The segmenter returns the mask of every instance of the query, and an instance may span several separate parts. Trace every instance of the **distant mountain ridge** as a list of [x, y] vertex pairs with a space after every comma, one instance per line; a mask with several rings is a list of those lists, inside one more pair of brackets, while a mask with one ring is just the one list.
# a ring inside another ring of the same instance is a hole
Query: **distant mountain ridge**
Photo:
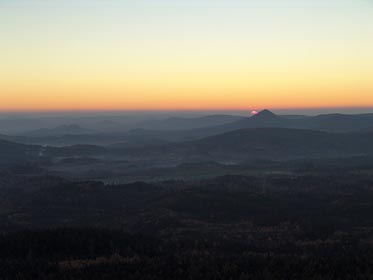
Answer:
[[227, 115], [219, 114], [221, 115], [209, 115], [200, 117], [188, 118], [178, 117], [174, 117], [162, 120], [156, 120], [145, 122], [139, 124], [139, 128], [157, 130], [170, 130], [191, 129], [200, 128], [220, 125], [237, 121], [244, 118], [243, 116], [239, 116]]
[[373, 129], [373, 114], [360, 114], [356, 115], [334, 114], [330, 114], [314, 116], [294, 117], [290, 118], [285, 116], [283, 117], [275, 114], [268, 110], [264, 110], [253, 116], [214, 128], [216, 131], [225, 132], [232, 130], [250, 128], [263, 128], [267, 127], [280, 128], [308, 129], [333, 132], [343, 132], [364, 131]]
[[93, 133], [93, 130], [87, 129], [75, 124], [71, 124], [67, 125], [62, 125], [52, 128], [43, 128], [32, 131], [25, 133], [25, 136], [34, 137], [42, 137], [55, 136], [72, 135], [76, 135]]
[[[217, 115], [194, 118], [173, 118], [147, 123], [146, 128], [135, 129], [128, 131], [117, 131], [103, 132], [87, 130], [76, 126], [40, 131], [31, 135], [15, 136], [9, 137], [3, 136], [4, 139], [21, 143], [45, 145], [45, 144], [58, 146], [84, 144], [103, 145], [119, 144], [123, 143], [126, 146], [148, 146], [157, 145], [163, 143], [191, 141], [240, 129], [261, 128], [281, 128], [315, 130], [329, 132], [366, 132], [373, 131], [373, 114], [360, 114], [356, 115], [334, 114], [329, 114], [314, 116], [297, 116], [277, 115], [268, 110], [264, 110], [253, 116], [247, 117], [224, 115]], [[212, 122], [216, 124], [209, 126], [204, 126], [208, 123]], [[222, 124], [216, 125], [217, 122], [225, 122]]]

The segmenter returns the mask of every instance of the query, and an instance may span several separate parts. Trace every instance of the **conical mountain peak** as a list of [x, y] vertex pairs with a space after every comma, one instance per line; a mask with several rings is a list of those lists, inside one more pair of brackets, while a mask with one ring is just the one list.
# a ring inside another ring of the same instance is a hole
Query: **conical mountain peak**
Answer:
[[274, 114], [274, 113], [267, 109], [264, 109], [254, 116], [254, 118], [266, 119], [275, 118], [278, 116]]

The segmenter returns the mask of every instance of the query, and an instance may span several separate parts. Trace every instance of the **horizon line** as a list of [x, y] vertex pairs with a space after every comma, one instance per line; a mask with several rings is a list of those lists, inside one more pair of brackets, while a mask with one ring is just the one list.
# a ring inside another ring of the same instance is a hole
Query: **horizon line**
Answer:
[[225, 111], [250, 112], [254, 110], [259, 111], [265, 110], [282, 111], [309, 110], [373, 110], [373, 105], [371, 106], [332, 106], [310, 107], [271, 107], [271, 106], [256, 108], [258, 107], [236, 108], [173, 108], [162, 108], [158, 109], [146, 108], [132, 109], [124, 108], [120, 109], [115, 108], [111, 109], [107, 108], [103, 109], [99, 108], [84, 108], [76, 109], [78, 108], [66, 109], [4, 109], [0, 109], [0, 113], [70, 113], [68, 112], [75, 113], [106, 112], [202, 112]]

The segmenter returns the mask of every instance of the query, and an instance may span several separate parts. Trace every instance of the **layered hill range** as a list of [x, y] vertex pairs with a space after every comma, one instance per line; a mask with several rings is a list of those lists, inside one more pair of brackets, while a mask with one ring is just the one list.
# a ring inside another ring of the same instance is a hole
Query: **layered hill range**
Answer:
[[[267, 110], [265, 110], [256, 115], [248, 118], [242, 118], [222, 125], [191, 129], [177, 130], [153, 130], [139, 129], [123, 133], [93, 133], [77, 135], [66, 135], [46, 138], [30, 137], [2, 136], [0, 144], [1, 162], [14, 162], [22, 160], [33, 161], [49, 161], [54, 162], [68, 158], [88, 157], [108, 161], [124, 160], [129, 162], [144, 163], [151, 165], [176, 165], [187, 162], [202, 162], [211, 161], [223, 163], [238, 163], [258, 159], [283, 160], [306, 158], [315, 158], [357, 156], [369, 156], [373, 154], [373, 114], [355, 115], [347, 115], [335, 114], [312, 117], [302, 116], [278, 116]], [[46, 139], [58, 139], [66, 142], [68, 146], [58, 147], [52, 147], [45, 143]], [[91, 145], [101, 142], [101, 145]]]
[[68, 125], [62, 125], [52, 128], [42, 128], [25, 133], [26, 136], [33, 137], [54, 137], [66, 135], [81, 135], [93, 133], [93, 131], [89, 129], [87, 129], [75, 124], [70, 124]]
[[141, 122], [136, 125], [137, 129], [125, 130], [119, 126], [115, 128], [111, 126], [111, 131], [105, 131], [85, 128], [75, 124], [67, 125], [63, 125], [53, 128], [30, 131], [21, 135], [3, 136], [1, 138], [7, 140], [27, 144], [31, 144], [60, 146], [81, 144], [104, 145], [116, 144], [117, 143], [125, 144], [129, 147], [139, 147], [163, 144], [173, 142], [180, 142], [196, 140], [211, 136], [220, 134], [235, 130], [253, 128], [281, 128], [311, 130], [315, 130], [327, 132], [366, 132], [373, 131], [373, 114], [358, 114], [354, 115], [338, 114], [331, 114], [314, 116], [292, 115], [277, 115], [268, 110], [263, 110], [256, 115], [249, 117], [222, 115], [216, 115], [192, 118], [172, 118], [161, 120], [147, 121]]

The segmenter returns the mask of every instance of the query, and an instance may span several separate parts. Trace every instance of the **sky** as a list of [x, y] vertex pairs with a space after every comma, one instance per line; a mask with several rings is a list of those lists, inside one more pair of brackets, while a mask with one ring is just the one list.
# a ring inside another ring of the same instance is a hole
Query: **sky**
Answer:
[[0, 0], [0, 111], [85, 110], [239, 110], [268, 108], [275, 109], [298, 108], [373, 107], [373, 1], [368, 0], [160, 0]]

